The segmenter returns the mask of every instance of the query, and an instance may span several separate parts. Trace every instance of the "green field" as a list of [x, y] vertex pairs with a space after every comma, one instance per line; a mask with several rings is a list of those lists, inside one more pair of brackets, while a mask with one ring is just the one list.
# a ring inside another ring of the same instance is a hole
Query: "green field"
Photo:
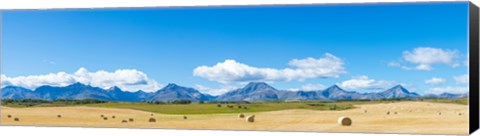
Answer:
[[[451, 103], [455, 104], [468, 105], [468, 98], [462, 98], [458, 99], [429, 99], [409, 100], [395, 99], [371, 101], [338, 101], [334, 102], [330, 101], [305, 101], [283, 102], [279, 101], [265, 102], [258, 102], [237, 104], [220, 104], [221, 108], [215, 103], [206, 103], [176, 104], [152, 104], [140, 102], [94, 102], [82, 100], [43, 102], [32, 105], [32, 101], [16, 101], [8, 103], [4, 103], [4, 106], [19, 108], [30, 107], [51, 107], [74, 106], [87, 106], [92, 107], [115, 108], [140, 110], [154, 113], [171, 114], [208, 114], [231, 113], [242, 113], [257, 112], [272, 111], [292, 109], [326, 110], [343, 110], [355, 108], [354, 105], [397, 102], [402, 101], [420, 101], [442, 103]], [[230, 109], [227, 105], [232, 105]]]
[[429, 102], [444, 103], [451, 103], [464, 105], [468, 105], [469, 101], [469, 99], [467, 98], [460, 98], [458, 99], [424, 99], [423, 101]]
[[[159, 104], [131, 103], [111, 103], [94, 104], [90, 104], [86, 106], [112, 108], [119, 108], [140, 110], [145, 111], [157, 113], [170, 114], [206, 114], [229, 113], [241, 113], [254, 112], [271, 111], [291, 109], [301, 109], [324, 110], [342, 110], [354, 108], [351, 103], [261, 103], [243, 104], [239, 105], [233, 104], [233, 108], [228, 108], [226, 104], [221, 104], [221, 107], [217, 107], [217, 104], [200, 104], [196, 103], [188, 104]], [[238, 108], [238, 106], [247, 107], [247, 109], [242, 108]]]

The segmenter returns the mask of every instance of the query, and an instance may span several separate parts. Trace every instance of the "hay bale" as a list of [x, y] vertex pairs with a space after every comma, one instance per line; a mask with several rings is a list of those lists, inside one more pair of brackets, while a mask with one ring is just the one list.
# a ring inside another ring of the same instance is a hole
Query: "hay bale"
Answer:
[[154, 116], [153, 112], [152, 114], [151, 112], [151, 116]]
[[242, 107], [245, 109], [247, 109], [247, 106]]
[[241, 109], [242, 109], [242, 106], [239, 105], [238, 108]]
[[389, 111], [385, 114], [390, 115], [390, 112]]
[[254, 122], [255, 120], [255, 115], [250, 115], [252, 116], [248, 116], [246, 119], [247, 122]]
[[112, 115], [112, 119], [115, 119], [117, 117], [113, 116]]
[[396, 112], [394, 112], [394, 114], [399, 114]]
[[61, 118], [62, 116], [61, 115], [57, 115], [57, 118]]
[[7, 118], [11, 118], [13, 116], [11, 115], [7, 115]]
[[20, 121], [20, 120], [17, 116], [16, 118], [15, 116], [14, 121]]
[[219, 104], [217, 104], [217, 107], [221, 107], [221, 105]]
[[339, 118], [338, 121], [339, 125], [344, 126], [351, 126], [352, 122], [352, 121], [349, 117], [343, 116]]
[[438, 115], [442, 115], [442, 113], [440, 112], [438, 112]]
[[127, 120], [123, 120], [120, 122], [124, 123], [127, 123]]
[[183, 118], [183, 119], [187, 120], [185, 119], [188, 119], [188, 117], [184, 115]]
[[364, 110], [364, 113], [367, 113], [367, 110]]
[[103, 120], [108, 120], [108, 118], [107, 117], [103, 117]]
[[155, 118], [151, 118], [150, 117], [149, 122], [154, 123], [152, 122], [156, 122], [156, 119]]
[[99, 117], [103, 117], [101, 118], [105, 117], [103, 114]]
[[459, 116], [462, 116], [462, 113], [458, 113]]
[[241, 113], [237, 116], [240, 118], [245, 118], [245, 115], [242, 113]]
[[129, 118], [129, 122], [134, 122], [134, 119], [133, 118]]

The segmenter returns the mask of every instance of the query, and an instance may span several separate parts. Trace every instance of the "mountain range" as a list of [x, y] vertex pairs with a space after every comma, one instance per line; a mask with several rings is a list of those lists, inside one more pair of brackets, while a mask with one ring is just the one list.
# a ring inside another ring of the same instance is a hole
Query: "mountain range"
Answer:
[[213, 96], [208, 94], [204, 94], [193, 88], [180, 86], [172, 83], [155, 92], [145, 92], [140, 90], [135, 92], [124, 91], [117, 87], [112, 87], [108, 89], [104, 89], [79, 83], [75, 83], [67, 86], [60, 87], [48, 86], [42, 86], [32, 90], [16, 86], [7, 86], [1, 89], [0, 96], [4, 99], [42, 99], [46, 100], [67, 99], [94, 99], [110, 101], [125, 101], [129, 102], [150, 101], [167, 101], [180, 100], [203, 101], [264, 101], [287, 100], [375, 100], [384, 99], [403, 98], [412, 99], [424, 97], [445, 98], [458, 98], [468, 96], [468, 94], [457, 94], [445, 93], [437, 95], [431, 94], [422, 96], [414, 92], [410, 92], [402, 86], [398, 85], [383, 91], [372, 93], [362, 93], [344, 90], [338, 86], [334, 85], [323, 90], [313, 91], [293, 91], [279, 90], [263, 82], [252, 82], [241, 88], [233, 90], [218, 96]]

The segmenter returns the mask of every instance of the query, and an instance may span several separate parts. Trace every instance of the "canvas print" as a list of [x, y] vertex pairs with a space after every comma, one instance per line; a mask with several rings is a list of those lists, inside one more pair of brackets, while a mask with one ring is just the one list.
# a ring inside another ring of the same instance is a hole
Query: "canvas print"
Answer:
[[1, 125], [16, 126], [47, 126], [190, 129], [225, 130], [332, 132], [399, 133], [430, 134], [469, 134], [469, 111], [468, 2], [429, 2], [421, 3], [323, 4], [299, 5], [228, 6], [82, 9], [18, 10], [1, 11]]

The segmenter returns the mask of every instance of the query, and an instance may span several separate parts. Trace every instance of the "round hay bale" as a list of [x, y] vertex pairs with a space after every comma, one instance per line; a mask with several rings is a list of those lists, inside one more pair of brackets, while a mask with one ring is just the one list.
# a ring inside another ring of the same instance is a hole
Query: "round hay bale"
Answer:
[[364, 110], [364, 113], [367, 113], [367, 110]]
[[16, 118], [15, 116], [14, 121], [20, 121], [20, 120], [17, 116]]
[[103, 117], [103, 120], [108, 120], [108, 118], [107, 117]]
[[134, 122], [134, 119], [133, 118], [129, 118], [129, 122]]
[[11, 118], [13, 116], [11, 115], [7, 115], [8, 118]]
[[221, 107], [221, 105], [219, 104], [217, 104], [217, 107]]
[[390, 112], [389, 111], [385, 114], [390, 115]]
[[155, 118], [151, 118], [150, 117], [149, 122], [153, 122], [151, 123], [156, 122], [156, 119]]
[[189, 118], [187, 116], [183, 116], [183, 120], [184, 118], [185, 120]]
[[351, 126], [352, 122], [352, 121], [349, 117], [343, 116], [338, 119], [338, 123], [343, 126]]
[[124, 123], [127, 123], [127, 120], [123, 120], [120, 122]]
[[459, 116], [462, 116], [462, 113], [458, 113]]
[[103, 114], [99, 117], [103, 117], [101, 118], [105, 117]]
[[238, 106], [239, 109], [242, 109], [242, 106]]
[[151, 112], [151, 116], [154, 116], [153, 112], [152, 114]]
[[252, 116], [248, 116], [246, 119], [247, 122], [251, 122], [251, 123], [255, 121], [255, 115], [250, 115]]
[[442, 113], [440, 112], [438, 112], [438, 115], [442, 115]]
[[394, 114], [399, 114], [396, 112], [394, 112]]
[[117, 117], [113, 116], [112, 115], [112, 119], [115, 119]]
[[247, 109], [247, 106], [242, 107], [245, 109]]
[[240, 118], [245, 118], [245, 115], [242, 113], [241, 113], [237, 116]]
[[57, 118], [61, 118], [62, 116], [61, 115], [57, 115]]

